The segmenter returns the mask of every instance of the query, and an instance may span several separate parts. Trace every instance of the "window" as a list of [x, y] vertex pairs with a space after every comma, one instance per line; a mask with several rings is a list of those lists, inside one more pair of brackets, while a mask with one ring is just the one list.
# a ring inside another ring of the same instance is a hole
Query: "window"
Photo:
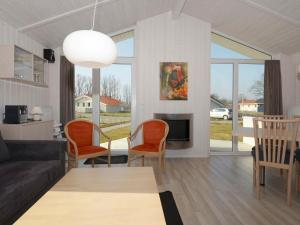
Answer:
[[212, 112], [211, 110], [210, 115], [210, 146], [212, 151], [232, 151], [232, 121], [229, 114], [226, 113], [226, 108], [231, 108], [232, 106], [233, 71], [233, 64], [211, 64], [211, 93], [210, 100]]
[[[263, 100], [264, 90], [264, 60], [272, 58], [266, 53], [257, 50], [212, 32], [212, 41], [211, 54], [212, 58], [211, 69], [211, 109], [210, 116], [211, 120], [210, 125], [210, 139], [211, 151], [226, 152], [251, 151], [254, 141], [253, 137], [247, 137], [250, 128], [251, 130], [253, 117], [262, 115], [264, 110]], [[221, 112], [214, 111], [218, 108], [226, 110]]]
[[[75, 65], [75, 117], [87, 119], [98, 124], [106, 134], [112, 138], [112, 148], [124, 150], [128, 148], [127, 140], [126, 138], [131, 130], [131, 87], [132, 65], [134, 54], [134, 31], [129, 31], [124, 33], [113, 36], [112, 39], [116, 42], [118, 54], [115, 63], [100, 70], [101, 75], [100, 79], [94, 78], [93, 80], [92, 69], [82, 67]], [[107, 139], [100, 135], [99, 142], [100, 145], [107, 147], [108, 141]], [[92, 96], [97, 99], [99, 96], [99, 106], [93, 108]], [[100, 85], [100, 93], [92, 93], [93, 87], [95, 87], [94, 90], [98, 90]], [[84, 106], [80, 107], [79, 102]], [[98, 142], [97, 137], [94, 142]], [[127, 151], [124, 152], [126, 155]]]
[[129, 31], [124, 33], [123, 33], [113, 36], [112, 39], [116, 42], [117, 50], [117, 56], [120, 57], [133, 57], [134, 55], [134, 31]]
[[266, 60], [271, 59], [271, 55], [268, 54], [250, 47], [230, 39], [218, 34], [214, 33], [213, 32], [211, 36], [212, 40], [211, 51], [211, 58], [216, 59], [247, 59]]
[[83, 119], [92, 120], [92, 113], [91, 109], [85, 108], [85, 104], [84, 101], [90, 101], [92, 93], [92, 69], [83, 67], [76, 65], [75, 66], [75, 100], [74, 98], [75, 104], [75, 118], [79, 118]]

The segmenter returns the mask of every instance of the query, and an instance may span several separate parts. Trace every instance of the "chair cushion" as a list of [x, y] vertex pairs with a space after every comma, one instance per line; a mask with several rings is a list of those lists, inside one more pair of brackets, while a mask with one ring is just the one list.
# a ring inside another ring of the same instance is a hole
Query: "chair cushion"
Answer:
[[[79, 147], [78, 150], [78, 154], [80, 155], [84, 155], [98, 153], [108, 150], [106, 148], [98, 146], [85, 146], [83, 147]], [[72, 148], [71, 151], [74, 155], [75, 153], [75, 152]]]
[[[91, 146], [92, 145], [93, 129], [93, 125], [91, 122], [87, 121], [72, 121], [68, 126], [68, 133], [71, 139], [76, 143], [77, 147]], [[71, 148], [73, 148], [73, 147], [71, 143]]]
[[10, 156], [9, 151], [2, 137], [1, 132], [0, 133], [0, 162], [2, 162], [6, 161], [10, 159]]
[[166, 127], [165, 123], [161, 122], [162, 121], [150, 120], [152, 121], [147, 121], [143, 123], [143, 135], [144, 143], [147, 144], [156, 144], [156, 145], [160, 144], [161, 141], [165, 135], [165, 131]]
[[132, 150], [134, 150], [144, 152], [158, 152], [159, 150], [159, 145], [155, 144], [140, 144], [142, 145], [138, 145], [132, 148]]
[[53, 160], [49, 161], [7, 161], [0, 164], [0, 224], [8, 224], [8, 221], [13, 217], [22, 213], [24, 209], [34, 202], [51, 186], [55, 183], [60, 176], [61, 172], [61, 162], [58, 160]]
[[[290, 156], [290, 151], [291, 150], [287, 149], [284, 162], [285, 164], [289, 164]], [[259, 145], [259, 159], [262, 160], [263, 160], [263, 150], [261, 145]], [[256, 146], [252, 147], [251, 154], [255, 159], [256, 155], [255, 147]], [[277, 155], [276, 156], [277, 158]]]

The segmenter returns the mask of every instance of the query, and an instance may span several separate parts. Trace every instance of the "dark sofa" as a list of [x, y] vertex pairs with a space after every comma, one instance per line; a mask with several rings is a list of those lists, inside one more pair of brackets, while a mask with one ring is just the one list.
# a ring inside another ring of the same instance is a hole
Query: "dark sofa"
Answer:
[[61, 178], [65, 173], [65, 156], [66, 142], [62, 141], [3, 141], [0, 134], [0, 207], [0, 225], [12, 224]]

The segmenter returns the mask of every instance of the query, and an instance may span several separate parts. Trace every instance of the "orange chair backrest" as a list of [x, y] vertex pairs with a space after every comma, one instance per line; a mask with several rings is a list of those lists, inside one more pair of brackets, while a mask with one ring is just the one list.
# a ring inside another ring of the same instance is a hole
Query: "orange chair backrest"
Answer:
[[91, 146], [93, 143], [93, 125], [91, 122], [87, 121], [83, 121], [79, 120], [78, 121], [74, 120], [76, 121], [71, 122], [67, 125], [68, 133], [69, 137], [77, 144], [77, 147]]
[[151, 120], [143, 123], [143, 139], [145, 144], [160, 144], [161, 140], [165, 137], [166, 128], [166, 124], [164, 122], [157, 120]]

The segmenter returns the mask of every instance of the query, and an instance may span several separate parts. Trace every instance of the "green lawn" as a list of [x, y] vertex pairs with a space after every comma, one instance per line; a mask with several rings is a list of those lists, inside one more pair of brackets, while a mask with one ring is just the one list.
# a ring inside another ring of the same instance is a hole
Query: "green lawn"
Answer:
[[[231, 141], [232, 139], [232, 123], [228, 121], [221, 122], [223, 121], [220, 120], [218, 121], [211, 121], [210, 124], [210, 139], [219, 140], [226, 140]], [[242, 137], [239, 137], [239, 141], [242, 141]]]
[[108, 127], [122, 124], [126, 123], [130, 123], [130, 120], [126, 121], [122, 121], [113, 123], [100, 123], [100, 127], [103, 128], [104, 128]]
[[[129, 136], [130, 130], [130, 126], [125, 126], [127, 127], [118, 128], [104, 133], [107, 135], [113, 139], [111, 140], [116, 140], [124, 138]], [[107, 138], [106, 140], [103, 136], [100, 137], [101, 143], [107, 142]]]
[[125, 112], [111, 113], [107, 113], [101, 112], [100, 114], [101, 116], [105, 116], [120, 117], [129, 117], [129, 118], [131, 117], [131, 113], [129, 112]]
[[211, 121], [210, 124], [210, 139], [221, 140], [232, 140], [232, 123], [224, 123]]

